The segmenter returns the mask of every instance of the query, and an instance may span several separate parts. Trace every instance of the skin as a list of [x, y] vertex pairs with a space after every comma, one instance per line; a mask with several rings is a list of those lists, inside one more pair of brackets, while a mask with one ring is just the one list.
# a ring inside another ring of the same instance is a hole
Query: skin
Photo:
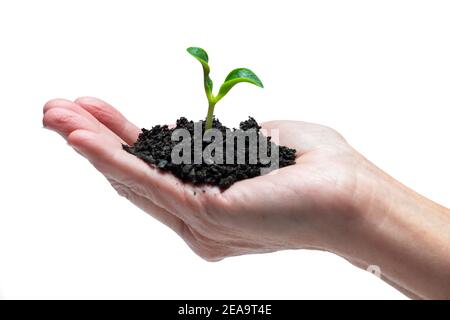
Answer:
[[117, 110], [102, 100], [84, 96], [74, 101], [59, 99], [49, 101], [44, 107], [43, 125], [61, 134], [75, 150], [90, 161], [95, 168], [105, 176], [118, 193], [175, 231], [197, 255], [209, 261], [218, 261], [227, 257], [255, 253], [263, 253], [289, 249], [308, 249], [325, 250], [342, 256], [358, 267], [365, 268], [374, 264], [380, 268], [383, 279], [412, 298], [423, 299], [450, 299], [450, 211], [407, 188], [371, 163], [349, 145], [341, 135], [332, 129], [321, 125], [294, 121], [275, 121], [264, 123], [262, 128], [279, 130], [281, 144], [297, 149], [296, 165], [281, 169], [271, 174], [238, 182], [224, 192], [209, 186], [196, 187], [182, 183], [172, 175], [161, 172], [121, 149], [121, 143], [131, 144], [137, 139], [140, 129], [129, 121]]

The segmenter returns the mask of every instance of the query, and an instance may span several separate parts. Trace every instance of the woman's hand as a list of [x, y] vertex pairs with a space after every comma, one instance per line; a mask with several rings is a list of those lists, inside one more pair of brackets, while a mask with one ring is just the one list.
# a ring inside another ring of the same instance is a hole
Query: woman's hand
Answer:
[[[202, 258], [212, 261], [243, 254], [268, 252], [287, 249], [311, 248], [334, 252], [362, 267], [372, 264], [379, 266], [386, 279], [412, 297], [450, 296], [450, 268], [444, 264], [450, 261], [450, 213], [403, 186], [374, 166], [356, 151], [334, 130], [324, 126], [297, 121], [272, 121], [262, 125], [264, 129], [279, 129], [280, 144], [297, 149], [296, 165], [283, 168], [270, 174], [238, 182], [222, 193], [217, 187], [186, 185], [170, 174], [159, 171], [122, 149], [122, 143], [133, 144], [141, 130], [125, 118], [120, 112], [101, 100], [85, 97], [73, 102], [59, 99], [50, 101], [44, 107], [44, 125], [65, 137], [70, 145], [91, 162], [109, 181], [118, 193], [175, 231]], [[437, 236], [416, 241], [418, 246], [438, 246], [438, 251], [414, 253], [411, 248], [411, 236], [425, 231], [421, 224], [424, 220], [440, 232]], [[440, 290], [431, 289], [423, 268], [443, 274], [434, 278]], [[418, 256], [428, 254], [427, 261], [417, 260]], [[402, 266], [402, 260], [411, 262], [413, 266]], [[404, 274], [405, 269], [415, 271], [412, 275]], [[411, 217], [411, 211], [417, 208], [417, 216]], [[443, 255], [439, 261], [435, 254]], [[425, 279], [416, 279], [421, 274]]]
[[268, 175], [238, 182], [224, 192], [215, 187], [184, 184], [170, 174], [161, 172], [122, 150], [122, 143], [133, 144], [141, 130], [128, 121], [115, 109], [103, 101], [92, 98], [81, 98], [73, 102], [65, 100], [51, 100], [44, 108], [44, 125], [62, 134], [75, 149], [84, 156], [107, 178], [118, 193], [176, 231], [198, 255], [208, 260], [217, 260], [233, 255], [308, 247], [329, 249], [341, 232], [338, 228], [346, 227], [349, 220], [353, 220], [349, 195], [353, 194], [356, 182], [355, 169], [361, 160], [341, 136], [332, 129], [319, 125], [290, 121], [276, 121], [263, 124], [263, 129], [279, 129], [280, 143], [298, 150], [296, 165], [280, 169]]

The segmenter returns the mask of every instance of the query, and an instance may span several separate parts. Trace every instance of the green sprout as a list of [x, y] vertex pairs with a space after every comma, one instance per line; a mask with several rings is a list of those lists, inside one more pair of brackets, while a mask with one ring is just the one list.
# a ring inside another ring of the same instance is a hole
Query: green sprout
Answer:
[[209, 76], [210, 70], [208, 63], [208, 55], [204, 49], [197, 47], [190, 47], [186, 50], [199, 61], [203, 67], [204, 79], [204, 87], [209, 105], [206, 120], [205, 131], [212, 128], [213, 117], [215, 105], [227, 94], [234, 85], [241, 82], [247, 82], [263, 88], [263, 85], [261, 81], [254, 72], [246, 68], [239, 68], [235, 69], [230, 72], [221, 86], [217, 95], [213, 95], [213, 82]]

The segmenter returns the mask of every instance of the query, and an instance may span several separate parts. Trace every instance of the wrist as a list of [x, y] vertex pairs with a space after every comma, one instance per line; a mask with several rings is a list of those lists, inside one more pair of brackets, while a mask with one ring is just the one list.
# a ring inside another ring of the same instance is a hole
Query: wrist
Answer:
[[450, 232], [450, 215], [449, 210], [419, 195], [368, 162], [363, 165], [364, 170], [359, 170], [359, 181], [352, 204], [354, 218], [349, 225], [350, 230], [346, 245], [342, 245], [335, 249], [337, 253], [362, 267], [377, 266], [381, 272], [382, 276], [399, 287], [420, 297], [429, 298], [450, 298]]

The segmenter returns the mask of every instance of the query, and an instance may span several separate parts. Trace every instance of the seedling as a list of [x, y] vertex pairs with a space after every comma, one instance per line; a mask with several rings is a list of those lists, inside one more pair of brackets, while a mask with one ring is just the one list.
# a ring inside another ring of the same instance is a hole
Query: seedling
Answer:
[[231, 71], [225, 79], [224, 83], [221, 86], [217, 95], [213, 95], [213, 82], [209, 76], [210, 70], [208, 63], [208, 54], [204, 49], [197, 47], [190, 47], [186, 50], [199, 61], [203, 67], [204, 79], [204, 87], [208, 102], [209, 105], [206, 120], [205, 130], [211, 129], [212, 125], [215, 106], [230, 90], [235, 84], [242, 82], [247, 82], [263, 88], [263, 85], [261, 81], [254, 72], [246, 68], [238, 68]]
[[[123, 149], [162, 170], [170, 172], [184, 182], [189, 182], [195, 185], [201, 185], [205, 184], [217, 186], [223, 190], [228, 188], [237, 181], [248, 179], [259, 176], [268, 172], [275, 168], [281, 168], [295, 164], [296, 150], [283, 146], [278, 146], [262, 133], [261, 127], [253, 117], [241, 122], [238, 129], [231, 129], [218, 122], [213, 123], [217, 131], [208, 133], [213, 133], [214, 140], [205, 148], [206, 137], [197, 134], [204, 127], [206, 131], [212, 128], [214, 107], [230, 90], [236, 83], [247, 82], [263, 88], [263, 85], [260, 80], [251, 70], [243, 68], [234, 69], [228, 75], [215, 96], [213, 92], [213, 83], [210, 77], [210, 68], [208, 64], [208, 56], [204, 49], [191, 47], [186, 50], [202, 64], [204, 75], [204, 87], [209, 105], [206, 121], [193, 122], [183, 117], [178, 119], [174, 128], [170, 128], [166, 125], [158, 125], [149, 130], [143, 129], [132, 146], [124, 145]], [[201, 138], [199, 142], [195, 137]], [[178, 138], [182, 138], [181, 143]], [[206, 151], [207, 158], [204, 157]]]

